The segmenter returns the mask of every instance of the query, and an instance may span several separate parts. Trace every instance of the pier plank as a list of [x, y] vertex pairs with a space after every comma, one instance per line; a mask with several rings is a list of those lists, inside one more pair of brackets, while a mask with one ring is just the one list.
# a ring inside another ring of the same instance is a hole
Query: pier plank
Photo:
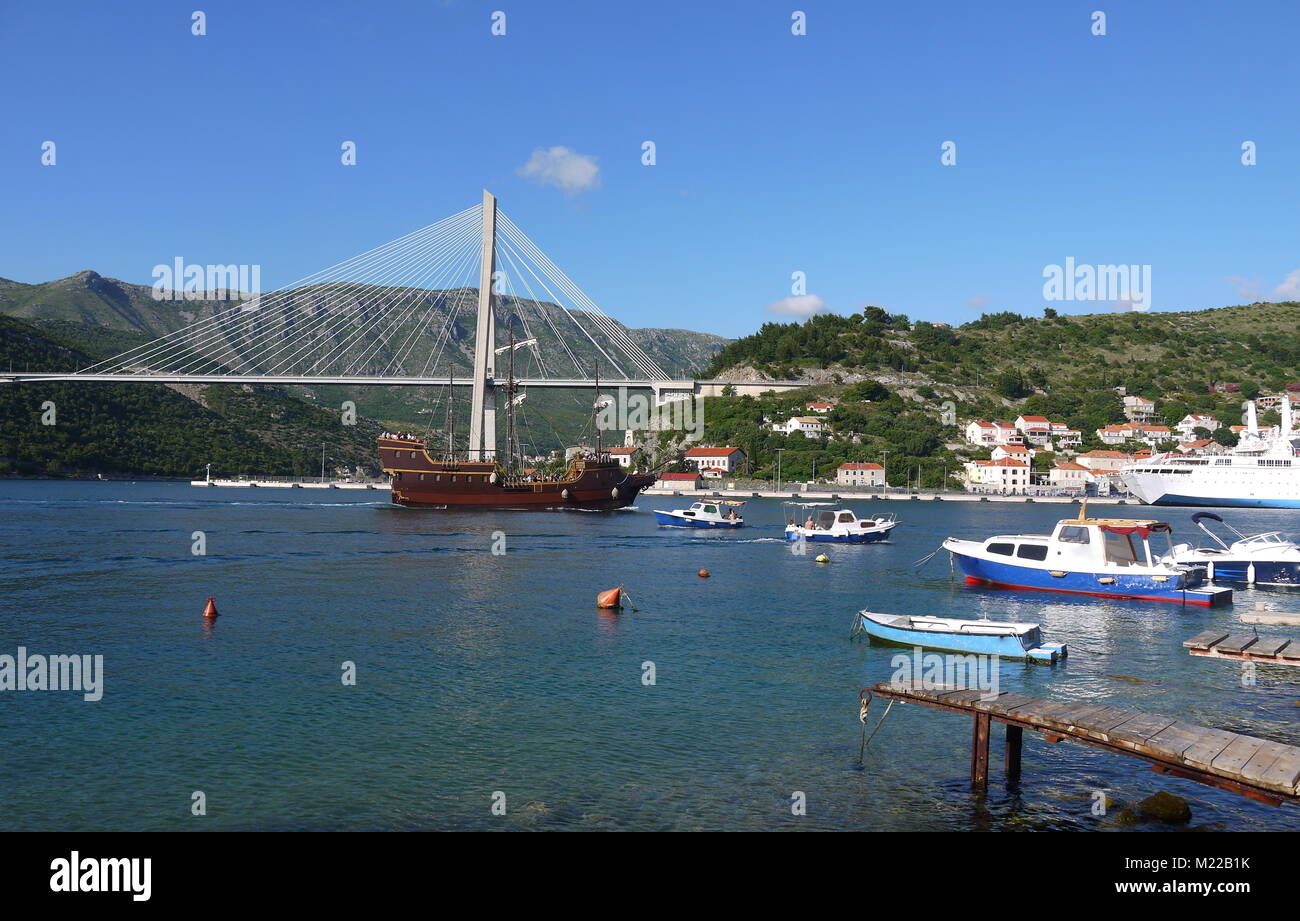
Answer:
[[1228, 638], [1230, 634], [1220, 630], [1208, 630], [1202, 632], [1191, 638], [1183, 642], [1184, 647], [1205, 650]]
[[1265, 741], [1247, 736], [1238, 735], [1211, 763], [1212, 768], [1216, 771], [1232, 777], [1241, 777], [1245, 765], [1264, 745]]
[[1291, 661], [1300, 661], [1300, 641], [1293, 641], [1278, 652], [1278, 658]]
[[[1155, 734], [1148, 739], [1146, 745], [1154, 753], [1180, 761], [1185, 760], [1184, 756], [1187, 751], [1205, 740], [1205, 731], [1203, 727], [1180, 721], [1176, 721]], [[1230, 739], [1225, 739], [1224, 748]]]
[[1287, 750], [1279, 755], [1267, 769], [1261, 774], [1261, 784], [1278, 789], [1289, 790], [1293, 793], [1300, 793], [1300, 750], [1292, 746], [1286, 746]]
[[1234, 634], [1216, 644], [1213, 648], [1216, 652], [1233, 653], [1239, 653], [1254, 645], [1258, 638], [1252, 634]]
[[[1287, 753], [1289, 747], [1270, 740], [1263, 740], [1263, 743], [1256, 753], [1246, 762], [1242, 769], [1242, 776], [1250, 782], [1262, 785], [1268, 785], [1266, 779], [1273, 764], [1281, 757]], [[1290, 785], [1286, 789], [1291, 790]]]
[[1200, 738], [1190, 747], [1184, 751], [1181, 757], [1184, 763], [1202, 770], [1211, 770], [1215, 759], [1233, 742], [1242, 737], [1230, 732], [1201, 727]]
[[1136, 745], [1144, 745], [1148, 739], [1174, 724], [1173, 718], [1143, 713], [1139, 713], [1133, 718], [1118, 725], [1107, 731], [1108, 738]]
[[1288, 638], [1270, 638], [1259, 638], [1246, 652], [1251, 656], [1265, 656], [1274, 657], [1292, 641]]

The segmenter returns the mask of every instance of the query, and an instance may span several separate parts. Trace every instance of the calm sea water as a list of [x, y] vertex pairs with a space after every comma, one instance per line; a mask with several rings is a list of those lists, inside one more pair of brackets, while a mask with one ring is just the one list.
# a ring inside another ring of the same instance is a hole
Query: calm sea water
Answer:
[[[1003, 687], [1049, 698], [1101, 700], [1300, 744], [1300, 674], [1261, 666], [1255, 687], [1241, 687], [1239, 665], [1189, 657], [1180, 642], [1207, 627], [1234, 624], [1234, 612], [973, 589], [952, 580], [943, 554], [917, 574], [911, 565], [949, 536], [1043, 531], [1064, 513], [1062, 506], [910, 502], [889, 504], [902, 520], [893, 544], [830, 548], [831, 566], [794, 555], [781, 539], [781, 508], [775, 500], [750, 503], [747, 528], [725, 535], [656, 528], [649, 509], [679, 507], [683, 500], [649, 496], [623, 512], [461, 514], [394, 509], [382, 493], [207, 489], [168, 484], [0, 482], [0, 650], [104, 655], [104, 697], [91, 703], [72, 693], [0, 693], [0, 828], [7, 830], [150, 829], [1114, 829], [1114, 821], [1090, 815], [1091, 791], [1104, 789], [1122, 805], [1164, 788], [1190, 799], [1195, 825], [1227, 829], [1292, 828], [1296, 814], [1151, 773], [1142, 762], [1027, 735], [1020, 790], [1006, 789], [997, 753], [986, 799], [968, 791], [969, 720], [917, 707], [896, 707], [859, 763], [858, 690], [890, 676], [896, 651], [848, 639], [857, 609], [1041, 621], [1048, 639], [1069, 643], [1069, 662], [1056, 668], [1007, 663], [999, 676]], [[1295, 512], [1241, 512], [1232, 516], [1245, 529], [1300, 530]], [[593, 607], [597, 591], [624, 583], [639, 611], [610, 616]], [[1236, 609], [1264, 600], [1277, 610], [1300, 611], [1300, 594], [1244, 590]], [[212, 594], [223, 616], [209, 629], [198, 615]], [[193, 791], [206, 794], [207, 817], [189, 815]], [[1187, 511], [1169, 510], [1177, 532], [1190, 537]], [[807, 795], [807, 816], [791, 815], [793, 791]], [[190, 553], [195, 530], [206, 532], [207, 556]], [[356, 663], [357, 686], [340, 682], [344, 661]], [[506, 816], [490, 813], [495, 791], [505, 793]], [[505, 533], [506, 554], [490, 552], [497, 531]], [[654, 663], [656, 684], [641, 683], [646, 662]]]

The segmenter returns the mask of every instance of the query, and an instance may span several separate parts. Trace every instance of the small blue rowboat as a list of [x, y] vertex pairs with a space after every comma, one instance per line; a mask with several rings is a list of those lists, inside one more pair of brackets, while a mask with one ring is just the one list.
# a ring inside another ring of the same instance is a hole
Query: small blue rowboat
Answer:
[[689, 509], [668, 511], [654, 510], [657, 523], [662, 526], [702, 528], [737, 528], [743, 526], [744, 520], [739, 511], [746, 503], [739, 500], [706, 500], [693, 503]]
[[1065, 644], [1043, 642], [1039, 624], [882, 614], [863, 610], [855, 617], [853, 634], [865, 633], [874, 642], [907, 647], [924, 647], [936, 650], [994, 656], [1053, 665], [1068, 655]]

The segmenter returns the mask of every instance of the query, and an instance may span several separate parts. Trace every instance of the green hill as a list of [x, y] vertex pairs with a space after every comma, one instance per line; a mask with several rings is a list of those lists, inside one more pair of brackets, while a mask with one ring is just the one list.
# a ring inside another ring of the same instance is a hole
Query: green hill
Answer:
[[[171, 387], [149, 384], [0, 384], [0, 473], [59, 475], [124, 474], [193, 478], [202, 474], [208, 462], [216, 474], [318, 475], [322, 440], [330, 465], [375, 466], [375, 438], [381, 426], [360, 418], [356, 426], [343, 426], [339, 416], [274, 389], [237, 386]], [[0, 317], [0, 366], [59, 371], [85, 367], [95, 359], [61, 337], [10, 317]], [[54, 425], [42, 423], [52, 405]]]

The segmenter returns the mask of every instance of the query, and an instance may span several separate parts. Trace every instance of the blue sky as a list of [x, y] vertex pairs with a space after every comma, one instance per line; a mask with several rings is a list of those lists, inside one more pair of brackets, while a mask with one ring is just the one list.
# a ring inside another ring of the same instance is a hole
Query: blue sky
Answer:
[[[476, 203], [486, 185], [516, 222], [609, 313], [631, 326], [675, 326], [740, 336], [779, 316], [768, 308], [789, 296], [795, 270], [826, 309], [847, 313], [871, 303], [917, 318], [961, 324], [984, 310], [1042, 311], [1044, 266], [1065, 263], [1151, 265], [1154, 310], [1207, 307], [1300, 295], [1300, 72], [1293, 65], [1300, 5], [1286, 2], [1130, 2], [770, 3], [447, 2], [286, 5], [235, 2], [0, 3], [0, 50], [6, 63], [0, 136], [0, 276], [35, 283], [86, 269], [144, 284], [157, 263], [259, 263], [270, 289]], [[556, 146], [597, 167], [593, 186], [565, 190], [520, 173], [535, 151]], [[1064, 313], [1110, 309], [1105, 302], [1054, 303]], [[807, 35], [791, 35], [791, 10], [807, 12]], [[57, 166], [41, 166], [41, 142], [57, 142]], [[207, 36], [190, 35], [194, 8], [207, 13]], [[357, 143], [358, 165], [340, 165], [342, 141]], [[491, 13], [505, 10], [506, 36], [490, 35]], [[957, 143], [957, 165], [940, 164], [942, 142]], [[657, 165], [641, 165], [642, 141], [656, 142]], [[1243, 141], [1257, 144], [1257, 166], [1241, 165]], [[1092, 10], [1106, 11], [1106, 35], [1092, 35]]]

